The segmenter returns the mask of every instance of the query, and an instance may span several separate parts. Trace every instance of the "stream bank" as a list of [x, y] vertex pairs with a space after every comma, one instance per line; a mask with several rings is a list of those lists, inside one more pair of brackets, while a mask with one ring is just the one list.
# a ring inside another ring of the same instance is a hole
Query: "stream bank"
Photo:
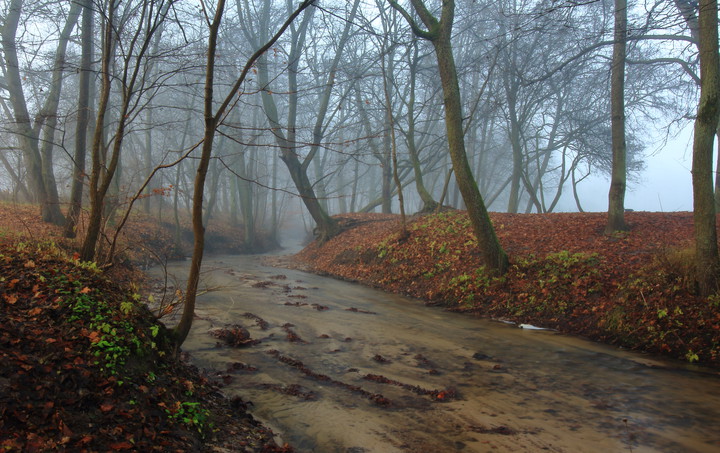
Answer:
[[54, 244], [0, 237], [0, 450], [8, 452], [82, 451], [203, 451], [284, 452], [292, 449], [277, 446], [273, 433], [250, 416], [245, 402], [239, 397], [228, 399], [196, 368], [171, 358], [170, 346], [163, 342], [162, 327], [140, 302], [140, 295], [119, 286], [92, 263], [83, 263]]
[[395, 293], [408, 295], [451, 310], [479, 316], [541, 326], [605, 343], [717, 368], [720, 364], [720, 295], [703, 298], [696, 295], [693, 277], [693, 213], [630, 212], [625, 215], [631, 231], [604, 235], [605, 213], [490, 214], [501, 244], [510, 257], [510, 268], [504, 276], [495, 275], [481, 267], [475, 239], [464, 211], [448, 211], [437, 214], [411, 217], [407, 224], [408, 235], [401, 235], [400, 216], [380, 214], [346, 214], [337, 217], [345, 231], [325, 243], [312, 243], [294, 257], [295, 261], [314, 272], [361, 283]]

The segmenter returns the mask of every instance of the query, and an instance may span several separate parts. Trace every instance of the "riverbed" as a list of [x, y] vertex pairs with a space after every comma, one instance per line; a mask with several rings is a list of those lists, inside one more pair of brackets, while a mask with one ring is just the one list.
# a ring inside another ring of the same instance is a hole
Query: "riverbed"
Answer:
[[[261, 256], [205, 257], [200, 287], [205, 291], [198, 299], [193, 328], [183, 348], [194, 364], [207, 369], [227, 382], [223, 392], [253, 402], [250, 411], [299, 452], [334, 453], [391, 452], [715, 452], [720, 451], [720, 379], [717, 372], [618, 349], [545, 330], [531, 329], [444, 311], [416, 300], [313, 274], [263, 265]], [[242, 347], [228, 347], [218, 336], [221, 332], [246, 330], [253, 341]], [[188, 262], [169, 263], [170, 281], [182, 289]], [[158, 267], [150, 272], [157, 277], [162, 272]]]

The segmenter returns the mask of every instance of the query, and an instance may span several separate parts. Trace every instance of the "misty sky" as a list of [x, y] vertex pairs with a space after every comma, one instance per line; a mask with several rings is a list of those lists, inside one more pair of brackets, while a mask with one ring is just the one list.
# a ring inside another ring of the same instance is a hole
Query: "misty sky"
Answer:
[[[662, 212], [691, 211], [693, 206], [692, 201], [691, 161], [692, 155], [692, 124], [688, 124], [676, 138], [669, 140], [663, 147], [660, 143], [648, 145], [645, 170], [638, 181], [629, 183], [624, 207], [638, 211], [657, 211]], [[579, 191], [584, 211], [606, 211], [609, 186], [609, 176], [604, 175], [583, 181], [579, 186]], [[577, 211], [569, 189], [558, 211]]]

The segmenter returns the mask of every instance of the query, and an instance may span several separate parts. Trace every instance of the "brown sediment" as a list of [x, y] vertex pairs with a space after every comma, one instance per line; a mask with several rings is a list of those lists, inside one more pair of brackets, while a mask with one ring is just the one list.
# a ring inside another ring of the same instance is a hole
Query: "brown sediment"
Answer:
[[297, 369], [307, 376], [320, 381], [330, 383], [334, 385], [348, 390], [354, 393], [361, 395], [381, 407], [387, 407], [392, 405], [391, 401], [380, 394], [367, 391], [360, 387], [335, 380], [328, 376], [323, 374], [317, 373], [308, 368], [304, 363], [299, 360], [286, 356], [281, 355], [279, 351], [275, 350], [270, 350], [266, 353], [276, 358], [281, 362]]
[[258, 370], [258, 368], [248, 364], [240, 362], [235, 362], [230, 364], [227, 368], [226, 372], [234, 372], [241, 371], [254, 372]]
[[233, 347], [237, 347], [248, 346], [260, 343], [260, 340], [252, 339], [248, 331], [243, 327], [238, 325], [234, 325], [229, 327], [210, 330], [209, 334], [214, 337], [217, 338], [227, 345]]
[[353, 307], [349, 307], [351, 308], [347, 308], [346, 311], [357, 312], [355, 313], [372, 314], [377, 314], [376, 312], [368, 311], [360, 309]]
[[299, 307], [306, 306], [309, 304], [302, 302], [289, 302], [289, 301], [284, 303], [285, 306], [292, 306]]
[[295, 396], [305, 400], [313, 400], [317, 399], [317, 395], [311, 391], [305, 391], [301, 386], [297, 384], [293, 384], [285, 386], [284, 385], [276, 384], [262, 383], [257, 386], [262, 389], [269, 389], [285, 395]]
[[304, 340], [290, 328], [295, 326], [289, 323], [287, 323], [282, 326], [283, 330], [287, 333], [286, 337], [288, 341], [295, 343], [307, 344], [308, 342]]
[[242, 315], [246, 318], [255, 320], [257, 326], [258, 326], [263, 330], [267, 330], [269, 327], [269, 323], [260, 317], [252, 313], [248, 312], [247, 312]]
[[256, 282], [251, 285], [254, 288], [266, 288], [270, 286], [274, 286], [276, 284], [270, 281], [258, 281], [260, 282]]
[[449, 388], [442, 390], [437, 390], [435, 389], [431, 390], [394, 380], [388, 378], [384, 376], [375, 374], [368, 374], [363, 377], [363, 379], [382, 384], [393, 385], [423, 396], [429, 396], [436, 401], [445, 401], [457, 398], [457, 391], [453, 388]]

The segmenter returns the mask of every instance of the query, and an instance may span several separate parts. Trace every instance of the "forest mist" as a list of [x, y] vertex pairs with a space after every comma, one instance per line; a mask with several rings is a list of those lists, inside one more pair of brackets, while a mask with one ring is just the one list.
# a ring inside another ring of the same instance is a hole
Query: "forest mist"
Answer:
[[[431, 43], [414, 35], [405, 17], [386, 0], [318, 1], [301, 13], [276, 43], [256, 61], [237, 93], [230, 92], [245, 62], [284, 22], [297, 5], [292, 2], [236, 0], [227, 4], [218, 35], [214, 85], [215, 105], [230, 95], [231, 102], [217, 126], [204, 201], [204, 222], [217, 218], [244, 225], [247, 244], [262, 230], [277, 242], [293, 227], [309, 236], [316, 224], [303, 202], [311, 196], [328, 215], [350, 212], [399, 212], [397, 175], [408, 214], [441, 204], [464, 209], [463, 198], [452, 175], [444, 121], [443, 93]], [[212, 3], [175, 1], [43, 2], [32, 0], [3, 1], [3, 74], [0, 85], [3, 122], [0, 137], [0, 199], [15, 202], [38, 202], [33, 179], [43, 177], [50, 201], [66, 212], [77, 174], [88, 201], [93, 137], [99, 136], [99, 188], [107, 184], [102, 217], [120, 219], [132, 199], [136, 209], [178, 224], [190, 216], [194, 178], [203, 134], [208, 23], [215, 11]], [[607, 0], [585, 1], [524, 0], [494, 1], [456, 1], [452, 43], [462, 101], [463, 128], [469, 165], [489, 211], [540, 212], [585, 208], [580, 189], [590, 178], [608, 180], [611, 166], [610, 87], [614, 2]], [[625, 90], [628, 180], [642, 178], [644, 155], [657, 136], [671, 136], [693, 120], [699, 92], [698, 52], [689, 1], [631, 1], [628, 6], [628, 36]], [[95, 24], [89, 63], [83, 63], [82, 32]], [[82, 73], [89, 75], [86, 110], [78, 106]], [[96, 125], [107, 73], [107, 107], [100, 132]], [[78, 174], [78, 136], [87, 133], [83, 169]], [[112, 9], [115, 18], [109, 34], [105, 15]], [[439, 13], [439, 2], [427, 2], [430, 12]], [[90, 22], [81, 16], [80, 5], [90, 10]], [[12, 11], [17, 13], [17, 25], [9, 26]], [[593, 189], [593, 199], [608, 196]], [[18, 79], [11, 80], [16, 59]]]

